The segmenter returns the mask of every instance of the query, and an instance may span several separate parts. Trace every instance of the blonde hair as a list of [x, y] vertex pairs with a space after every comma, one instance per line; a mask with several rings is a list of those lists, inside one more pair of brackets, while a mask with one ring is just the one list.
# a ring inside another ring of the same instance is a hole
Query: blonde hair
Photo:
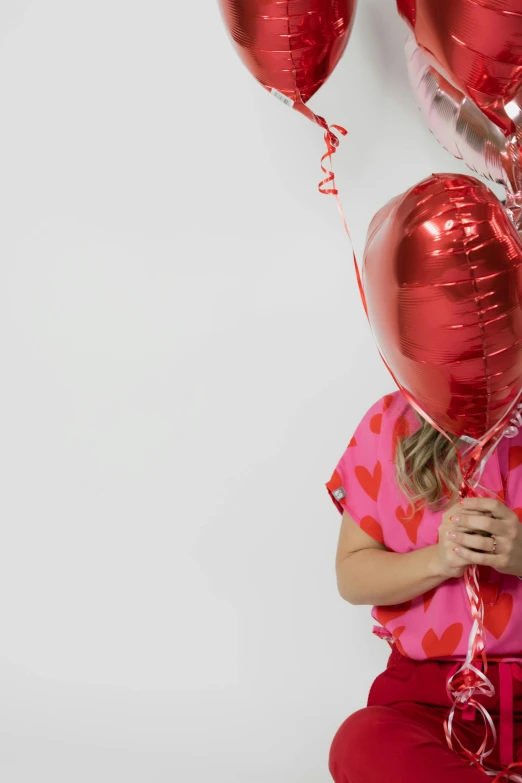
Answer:
[[460, 440], [452, 435], [450, 440], [439, 432], [426, 421], [419, 416], [421, 426], [415, 433], [398, 440], [395, 458], [396, 478], [399, 486], [410, 501], [412, 510], [424, 505], [432, 509], [443, 509], [457, 500], [461, 480], [461, 475], [458, 462], [456, 445]]

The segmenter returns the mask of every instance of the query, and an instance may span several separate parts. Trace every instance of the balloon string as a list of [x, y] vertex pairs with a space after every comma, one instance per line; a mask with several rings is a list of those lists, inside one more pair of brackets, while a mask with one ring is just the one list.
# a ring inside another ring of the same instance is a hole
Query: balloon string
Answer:
[[[363, 288], [361, 276], [351, 236], [339, 196], [339, 192], [336, 186], [332, 162], [332, 157], [335, 153], [339, 145], [339, 139], [331, 129], [335, 129], [343, 136], [347, 135], [347, 130], [338, 125], [329, 125], [323, 117], [314, 113], [302, 100], [298, 94], [293, 108], [321, 127], [325, 130], [324, 137], [326, 150], [321, 159], [321, 168], [326, 177], [318, 184], [318, 189], [322, 194], [334, 196], [343, 225], [351, 247], [358, 288], [366, 315], [368, 317], [367, 303]], [[398, 386], [402, 389], [385, 360], [383, 359]], [[323, 165], [327, 158], [329, 162], [329, 169]], [[332, 183], [332, 187], [326, 188], [329, 183]]]
[[[319, 184], [319, 189], [321, 193], [330, 194], [334, 196], [344, 229], [347, 235], [351, 247], [354, 266], [359, 292], [366, 316], [369, 322], [368, 309], [360, 271], [352, 240], [340, 198], [338, 190], [335, 185], [334, 171], [326, 169], [322, 164], [321, 167], [328, 177]], [[332, 137], [336, 139], [335, 135], [328, 129], [324, 136], [327, 147], [327, 151], [323, 156], [321, 160], [321, 165], [326, 158], [330, 158], [330, 166], [332, 166], [331, 160], [331, 156], [336, 150], [336, 145], [332, 143]], [[326, 190], [321, 187], [331, 181], [334, 183], [333, 187]], [[391, 371], [387, 363], [383, 358], [384, 361], [396, 383], [400, 388], [400, 385]], [[338, 129], [340, 126], [330, 126]]]

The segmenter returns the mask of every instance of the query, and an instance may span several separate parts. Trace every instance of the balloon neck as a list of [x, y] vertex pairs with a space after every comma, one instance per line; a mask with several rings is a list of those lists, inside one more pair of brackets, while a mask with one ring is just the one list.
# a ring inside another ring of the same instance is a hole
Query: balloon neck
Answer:
[[460, 435], [460, 440], [464, 441], [464, 442], [474, 446], [479, 445], [480, 441], [471, 437], [463, 435]]

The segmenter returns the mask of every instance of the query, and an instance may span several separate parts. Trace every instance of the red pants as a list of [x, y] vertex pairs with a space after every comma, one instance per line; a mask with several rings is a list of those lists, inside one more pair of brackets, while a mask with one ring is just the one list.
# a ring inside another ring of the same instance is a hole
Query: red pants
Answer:
[[[405, 658], [394, 646], [386, 670], [377, 677], [370, 690], [367, 707], [354, 713], [342, 724], [333, 741], [330, 752], [329, 768], [335, 783], [416, 783], [482, 783], [493, 780], [448, 747], [443, 725], [452, 704], [445, 688], [449, 673], [456, 668], [456, 662], [435, 660], [417, 661]], [[494, 697], [479, 696], [477, 700], [485, 706], [494, 721], [498, 736], [495, 750], [485, 761], [487, 767], [504, 770], [512, 761], [522, 761], [522, 667], [520, 663], [489, 662], [487, 674], [495, 689]], [[478, 750], [484, 736], [484, 722], [477, 710], [456, 710], [454, 730], [464, 746], [473, 751]], [[522, 767], [513, 771], [522, 776]]]

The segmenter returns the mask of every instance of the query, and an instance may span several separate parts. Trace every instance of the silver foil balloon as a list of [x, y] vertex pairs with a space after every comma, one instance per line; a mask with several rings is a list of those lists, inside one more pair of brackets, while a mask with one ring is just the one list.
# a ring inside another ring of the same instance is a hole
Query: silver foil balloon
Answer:
[[442, 146], [457, 158], [463, 160], [471, 170], [497, 183], [504, 185], [506, 189], [506, 207], [518, 228], [522, 229], [522, 95], [516, 98], [505, 106], [516, 128], [516, 134], [508, 136], [482, 113], [478, 106], [451, 84], [430, 65], [418, 47], [414, 38], [410, 36], [405, 47], [409, 78], [418, 103], [430, 129]]

